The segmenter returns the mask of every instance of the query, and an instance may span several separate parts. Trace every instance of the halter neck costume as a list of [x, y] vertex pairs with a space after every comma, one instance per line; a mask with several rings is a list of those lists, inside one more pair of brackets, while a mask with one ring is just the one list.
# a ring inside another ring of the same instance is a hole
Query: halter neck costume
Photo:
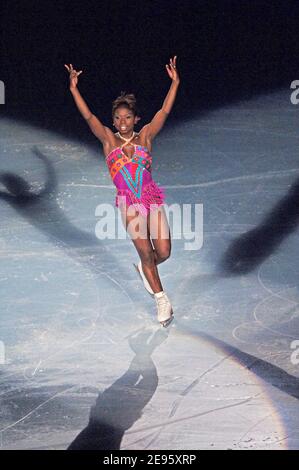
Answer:
[[134, 132], [132, 137], [119, 147], [112, 150], [106, 158], [106, 162], [112, 179], [117, 189], [115, 201], [116, 207], [129, 206], [133, 205], [143, 216], [147, 216], [149, 212], [155, 209], [164, 203], [165, 196], [164, 191], [153, 181], [151, 173], [152, 157], [147, 147], [134, 144], [134, 152], [132, 157], [128, 157], [123, 151], [123, 147], [129, 143], [135, 136]]

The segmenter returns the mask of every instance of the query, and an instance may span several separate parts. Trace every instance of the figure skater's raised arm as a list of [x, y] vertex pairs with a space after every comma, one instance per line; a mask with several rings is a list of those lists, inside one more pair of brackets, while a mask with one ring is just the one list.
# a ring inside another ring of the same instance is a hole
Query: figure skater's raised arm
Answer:
[[145, 125], [147, 137], [151, 142], [158, 133], [162, 128], [174, 104], [180, 80], [176, 65], [177, 56], [174, 56], [174, 59], [170, 58], [170, 63], [166, 65], [166, 69], [170, 78], [171, 78], [172, 82], [169, 90], [161, 108], [155, 115], [149, 124]]
[[105, 145], [113, 138], [113, 134], [111, 130], [107, 127], [103, 125], [100, 121], [90, 110], [82, 96], [79, 91], [77, 86], [78, 84], [78, 77], [82, 72], [83, 70], [77, 71], [73, 68], [72, 64], [68, 65], [64, 64], [69, 73], [70, 84], [69, 87], [77, 107], [79, 111], [89, 126], [93, 134]]

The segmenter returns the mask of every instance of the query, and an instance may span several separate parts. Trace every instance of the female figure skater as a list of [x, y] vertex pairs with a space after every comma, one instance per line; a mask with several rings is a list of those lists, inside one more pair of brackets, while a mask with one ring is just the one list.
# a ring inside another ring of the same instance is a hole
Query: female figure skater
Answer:
[[173, 318], [173, 310], [168, 297], [162, 286], [158, 271], [157, 265], [169, 258], [171, 250], [171, 240], [169, 226], [163, 205], [164, 201], [164, 193], [153, 180], [151, 174], [151, 165], [152, 161], [151, 150], [153, 140], [163, 126], [171, 110], [175, 100], [180, 80], [176, 66], [176, 55], [166, 66], [166, 70], [172, 82], [169, 90], [161, 108], [149, 123], [143, 126], [139, 133], [134, 131], [134, 127], [140, 118], [137, 113], [135, 95], [122, 93], [113, 103], [112, 111], [113, 125], [117, 131], [116, 133], [102, 124], [98, 118], [91, 112], [78, 89], [78, 77], [83, 71], [76, 71], [71, 64], [65, 66], [69, 73], [70, 85], [70, 90], [78, 109], [93, 133], [101, 141], [109, 172], [117, 188], [116, 205], [121, 211], [122, 219], [128, 233], [131, 237], [141, 261], [135, 266], [143, 282], [146, 289], [155, 299], [157, 306], [157, 313], [158, 321], [164, 326], [168, 326]]

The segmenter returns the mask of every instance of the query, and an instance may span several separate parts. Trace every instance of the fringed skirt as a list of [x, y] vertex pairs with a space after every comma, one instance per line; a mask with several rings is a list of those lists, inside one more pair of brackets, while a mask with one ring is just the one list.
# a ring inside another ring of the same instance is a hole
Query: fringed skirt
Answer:
[[142, 192], [141, 197], [137, 197], [130, 189], [118, 189], [115, 199], [115, 203], [116, 207], [133, 206], [139, 213], [145, 217], [152, 211], [156, 209], [164, 203], [165, 197], [165, 193], [163, 189], [156, 184], [153, 179], [151, 182], [144, 186]]
[[142, 191], [141, 197], [136, 196], [130, 189], [126, 188], [122, 189], [118, 189], [116, 196], [115, 203], [117, 207], [121, 208], [125, 207], [132, 206], [142, 215], [145, 217], [152, 211], [156, 209], [160, 206], [164, 204], [165, 196], [164, 190], [155, 183], [153, 179], [149, 183], [143, 186]]

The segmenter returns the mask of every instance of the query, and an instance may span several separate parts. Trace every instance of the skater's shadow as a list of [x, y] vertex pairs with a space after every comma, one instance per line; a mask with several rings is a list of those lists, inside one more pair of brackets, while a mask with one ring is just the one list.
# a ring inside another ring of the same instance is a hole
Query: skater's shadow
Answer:
[[264, 360], [243, 351], [221, 340], [216, 338], [209, 334], [204, 332], [197, 332], [191, 331], [183, 325], [179, 325], [180, 331], [195, 335], [200, 338], [207, 341], [215, 346], [247, 369], [272, 386], [297, 399], [299, 399], [299, 377], [293, 376], [283, 369]]
[[62, 240], [66, 243], [74, 247], [78, 246], [95, 245], [99, 242], [88, 233], [80, 230], [71, 224], [60, 208], [57, 202], [57, 180], [55, 171], [52, 165], [46, 156], [35, 146], [32, 151], [44, 164], [46, 172], [46, 180], [43, 188], [38, 192], [32, 191], [28, 182], [18, 175], [11, 173], [0, 173], [0, 183], [7, 189], [4, 191], [0, 191], [0, 199], [4, 200], [8, 203], [31, 224], [55, 240]]
[[299, 221], [299, 179], [297, 179], [290, 189], [286, 196], [278, 203], [259, 226], [242, 235], [231, 243], [221, 260], [220, 265], [220, 269], [223, 274], [229, 274], [236, 275], [249, 273], [266, 260], [279, 246], [285, 238], [289, 235], [297, 228]]
[[143, 331], [136, 336], [129, 339], [129, 344], [135, 355], [127, 371], [107, 389], [99, 395], [94, 406], [92, 407], [88, 425], [75, 439], [68, 448], [68, 450], [113, 450], [120, 449], [121, 441], [125, 431], [131, 427], [141, 416], [143, 409], [151, 399], [158, 385], [158, 378], [156, 368], [151, 356], [154, 351], [168, 336], [168, 332], [158, 329], [151, 339], [152, 331]]
[[[51, 241], [68, 255], [80, 263], [97, 276], [103, 275], [119, 290], [123, 291], [124, 294], [131, 299], [130, 290], [129, 286], [122, 287], [122, 280], [127, 278], [128, 274], [123, 268], [111, 251], [105, 256], [105, 249], [102, 242], [93, 235], [85, 231], [80, 230], [71, 223], [60, 208], [57, 201], [57, 180], [56, 173], [52, 164], [46, 156], [35, 146], [31, 151], [44, 163], [46, 171], [46, 181], [43, 188], [38, 192], [31, 190], [30, 185], [21, 177], [12, 173], [4, 173], [0, 174], [0, 183], [6, 190], [0, 190], [0, 199], [4, 200], [8, 203], [23, 217], [33, 226], [48, 236]], [[113, 266], [117, 266], [117, 280], [108, 273]], [[109, 263], [109, 267], [105, 267], [105, 263]], [[136, 288], [133, 293], [136, 295]]]

